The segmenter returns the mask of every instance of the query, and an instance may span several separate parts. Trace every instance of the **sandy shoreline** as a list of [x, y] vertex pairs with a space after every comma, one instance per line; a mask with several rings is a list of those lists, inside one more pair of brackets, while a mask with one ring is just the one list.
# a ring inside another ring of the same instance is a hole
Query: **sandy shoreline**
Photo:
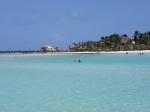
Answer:
[[134, 53], [136, 54], [141, 53], [150, 53], [150, 50], [138, 50], [134, 51], [118, 51], [106, 52], [100, 52], [98, 53], [109, 54], [124, 54], [129, 53], [127, 54]]
[[142, 54], [149, 53], [150, 53], [150, 50], [139, 50], [137, 51], [118, 51], [104, 52], [106, 51], [98, 52], [55, 52], [41, 53], [24, 53], [26, 54], [18, 53], [10, 53], [10, 55], [18, 56], [16, 55], [21, 56], [19, 55], [24, 56], [40, 56], [55, 55], [68, 55], [83, 54], [127, 54], [125, 53], [130, 54], [137, 54], [144, 53]]

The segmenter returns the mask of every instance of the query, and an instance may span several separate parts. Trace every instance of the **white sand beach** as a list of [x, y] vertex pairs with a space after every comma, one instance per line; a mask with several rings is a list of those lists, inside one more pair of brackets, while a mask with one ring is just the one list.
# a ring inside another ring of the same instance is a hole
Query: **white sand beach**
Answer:
[[138, 50], [136, 51], [113, 51], [105, 52], [107, 51], [95, 52], [87, 52], [89, 51], [85, 52], [54, 52], [40, 53], [29, 53], [25, 54], [27, 53], [23, 54], [18, 53], [20, 54], [18, 54], [14, 53], [14, 56], [18, 55], [21, 56], [40, 56], [55, 55], [65, 55], [80, 54], [137, 54], [144, 53], [142, 54], [149, 53], [150, 53], [150, 50]]
[[135, 51], [111, 51], [105, 52], [107, 51], [93, 52], [87, 52], [89, 51], [85, 52], [54, 52], [55, 55], [55, 53], [58, 54], [124, 54], [129, 53], [127, 54], [132, 53], [136, 53], [134, 54], [138, 53], [136, 54], [141, 53], [150, 53], [150, 50], [137, 50]]
[[132, 53], [136, 54], [141, 53], [150, 53], [150, 50], [137, 50], [135, 51], [117, 51], [105, 52], [106, 51], [102, 52], [98, 52], [104, 54], [116, 54], [116, 53], [120, 54], [124, 54], [128, 53], [128, 54]]

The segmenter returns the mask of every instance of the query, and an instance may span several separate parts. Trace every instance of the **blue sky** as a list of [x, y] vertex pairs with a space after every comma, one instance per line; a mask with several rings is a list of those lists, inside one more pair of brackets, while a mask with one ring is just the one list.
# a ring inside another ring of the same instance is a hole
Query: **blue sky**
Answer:
[[145, 32], [150, 30], [150, 13], [149, 15], [150, 8], [149, 3], [150, 5], [150, 0], [0, 0], [0, 50], [39, 50], [41, 46], [48, 45], [54, 46], [60, 49], [67, 49], [69, 45], [75, 42], [79, 42], [91, 40], [96, 41], [100, 39], [100, 37], [110, 35], [114, 33], [121, 34], [126, 34], [131, 37], [132, 37], [135, 30], [137, 30], [141, 32]]

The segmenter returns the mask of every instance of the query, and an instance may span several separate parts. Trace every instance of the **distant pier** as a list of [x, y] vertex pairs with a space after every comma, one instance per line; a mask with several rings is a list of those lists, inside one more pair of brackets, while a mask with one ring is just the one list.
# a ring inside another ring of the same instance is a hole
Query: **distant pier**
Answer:
[[24, 50], [26, 51], [0, 51], [0, 54], [4, 54], [9, 53], [7, 54], [11, 53], [9, 54], [14, 53], [19, 53], [24, 54], [37, 53], [44, 53], [42, 51], [36, 50], [28, 51]]

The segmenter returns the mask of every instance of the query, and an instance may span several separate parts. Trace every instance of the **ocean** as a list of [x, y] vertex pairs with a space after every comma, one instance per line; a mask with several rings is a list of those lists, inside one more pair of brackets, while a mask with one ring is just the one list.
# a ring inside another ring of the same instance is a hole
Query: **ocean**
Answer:
[[[132, 54], [81, 54], [43, 55], [18, 55], [14, 54], [0, 55], [0, 112], [150, 112], [150, 54], [146, 53], [143, 55], [138, 55], [134, 53]], [[77, 62], [80, 58], [81, 62]]]

